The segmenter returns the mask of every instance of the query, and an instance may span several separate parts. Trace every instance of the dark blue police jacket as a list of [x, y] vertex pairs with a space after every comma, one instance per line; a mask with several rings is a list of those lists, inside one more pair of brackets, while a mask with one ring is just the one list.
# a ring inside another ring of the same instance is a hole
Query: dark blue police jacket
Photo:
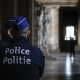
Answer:
[[3, 33], [2, 38], [0, 41], [0, 47], [1, 47], [5, 46], [9, 44], [9, 37], [8, 37], [4, 34]]
[[[9, 38], [4, 34], [2, 35], [2, 39], [0, 40], [0, 49], [1, 47], [6, 46], [9, 44]], [[1, 66], [0, 66], [0, 80], [1, 80]], [[1, 58], [0, 59], [1, 60]], [[1, 57], [1, 56], [0, 57]]]
[[3, 59], [2, 64], [2, 77], [3, 79], [1, 80], [40, 80], [40, 76], [41, 78], [44, 72], [45, 58], [41, 50], [38, 48], [34, 46], [30, 46], [27, 42], [27, 38], [23, 36], [18, 36], [12, 39], [15, 39], [12, 41], [14, 42], [9, 45], [1, 49], [0, 51], [2, 55], [3, 56], [1, 60]]

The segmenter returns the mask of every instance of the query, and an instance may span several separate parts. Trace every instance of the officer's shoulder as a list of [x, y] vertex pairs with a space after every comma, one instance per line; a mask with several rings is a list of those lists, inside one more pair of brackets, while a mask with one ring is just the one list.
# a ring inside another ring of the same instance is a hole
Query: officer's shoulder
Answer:
[[33, 50], [39, 54], [39, 53], [42, 54], [43, 54], [43, 53], [40, 48], [33, 46], [31, 46]]

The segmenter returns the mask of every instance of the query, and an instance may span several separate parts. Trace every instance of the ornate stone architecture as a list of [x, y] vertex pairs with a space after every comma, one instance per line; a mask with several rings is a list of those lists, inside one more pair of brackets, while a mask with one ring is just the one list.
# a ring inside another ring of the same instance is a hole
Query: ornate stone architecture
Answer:
[[40, 48], [41, 48], [41, 49], [43, 53], [46, 57], [44, 58], [49, 59], [57, 59], [52, 57], [51, 56], [49, 53], [49, 49], [46, 43], [47, 38], [47, 36], [48, 38], [47, 33], [49, 29], [49, 25], [50, 19], [46, 6], [45, 8], [42, 4], [35, 1], [35, 5], [34, 10], [35, 14], [34, 12], [35, 16], [34, 14], [34, 45]]
[[[34, 27], [35, 25], [38, 29], [38, 36], [37, 34], [38, 38], [38, 42], [37, 46], [41, 48], [43, 47], [41, 46], [46, 46], [46, 43], [47, 33], [49, 26], [49, 16], [46, 8], [42, 6], [42, 4], [35, 1], [35, 10], [34, 8], [35, 13], [34, 13], [36, 18], [37, 18], [37, 20], [35, 19], [33, 20], [38, 22], [35, 22], [35, 23]], [[36, 25], [37, 23], [37, 27]]]
[[50, 51], [51, 52], [56, 51], [60, 51], [60, 47], [62, 44], [61, 43], [63, 42], [63, 38], [59, 36], [63, 34], [64, 33], [60, 32], [60, 28], [62, 28], [60, 24], [61, 23], [60, 19], [59, 19], [62, 14], [60, 14], [60, 9], [63, 8], [64, 8], [64, 11], [66, 7], [67, 9], [65, 10], [70, 10], [68, 9], [72, 8], [72, 10], [76, 10], [78, 14], [78, 45], [80, 45], [80, 0], [35, 0], [41, 3], [42, 5], [43, 3], [43, 6], [47, 8], [48, 9], [49, 9], [50, 20], [50, 24], [49, 29], [47, 34], [48, 36], [46, 40], [46, 42]]

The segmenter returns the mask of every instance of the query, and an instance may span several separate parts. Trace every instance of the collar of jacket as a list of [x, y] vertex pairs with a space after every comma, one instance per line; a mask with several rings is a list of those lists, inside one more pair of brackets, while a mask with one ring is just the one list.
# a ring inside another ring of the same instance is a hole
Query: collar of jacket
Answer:
[[27, 42], [28, 40], [26, 37], [22, 36], [16, 36], [12, 39], [15, 41], [19, 40], [20, 41], [24, 40], [25, 41]]

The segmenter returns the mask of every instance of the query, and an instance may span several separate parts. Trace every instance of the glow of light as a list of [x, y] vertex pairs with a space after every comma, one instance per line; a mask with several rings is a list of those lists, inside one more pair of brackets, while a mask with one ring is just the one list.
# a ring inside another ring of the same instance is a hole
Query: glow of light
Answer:
[[73, 56], [71, 60], [72, 62], [73, 64], [74, 58]]
[[67, 56], [66, 63], [66, 74], [70, 75], [71, 73], [71, 67], [70, 58], [71, 57]]
[[67, 31], [66, 36], [69, 37], [70, 37], [70, 27], [68, 27], [70, 26], [66, 27], [66, 33]]
[[74, 36], [74, 40], [76, 40], [76, 36]]
[[74, 26], [67, 26], [66, 29], [66, 34], [65, 38], [66, 36], [65, 40], [70, 40], [70, 37], [73, 37], [75, 41], [75, 38], [76, 40], [74, 33]]
[[70, 27], [71, 33], [70, 32], [72, 38], [73, 36], [74, 38], [74, 27], [72, 26]]

